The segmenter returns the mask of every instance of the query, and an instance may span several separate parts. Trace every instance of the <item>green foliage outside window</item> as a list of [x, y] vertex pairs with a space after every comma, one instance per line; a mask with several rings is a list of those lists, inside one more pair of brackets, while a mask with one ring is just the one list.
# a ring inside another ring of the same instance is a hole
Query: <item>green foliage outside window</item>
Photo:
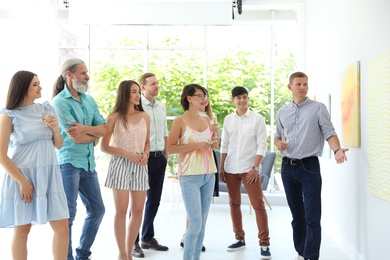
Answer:
[[[180, 103], [180, 96], [184, 86], [191, 83], [196, 83], [204, 86], [205, 79], [204, 66], [204, 50], [155, 50], [147, 52], [143, 50], [130, 49], [112, 49], [103, 55], [95, 56], [91, 52], [91, 76], [92, 86], [91, 93], [95, 98], [102, 113], [106, 116], [111, 112], [115, 102], [117, 88], [121, 80], [130, 79], [137, 81], [143, 72], [145, 55], [149, 55], [148, 60], [148, 70], [156, 74], [159, 80], [160, 89], [158, 99], [166, 104], [168, 116], [177, 116], [183, 113]], [[290, 52], [282, 53], [274, 59], [274, 115], [271, 115], [271, 83], [269, 58], [260, 51], [247, 51], [237, 48], [226, 53], [208, 53], [207, 76], [207, 86], [213, 113], [217, 116], [219, 124], [222, 128], [224, 117], [234, 111], [234, 105], [231, 100], [231, 89], [236, 86], [245, 86], [248, 90], [250, 99], [249, 106], [252, 110], [262, 114], [265, 118], [269, 131], [274, 131], [274, 126], [269, 126], [271, 116], [276, 117], [276, 113], [281, 106], [291, 100], [291, 94], [287, 87], [288, 77], [296, 66], [296, 59]], [[122, 45], [131, 47], [134, 43], [124, 43]], [[277, 172], [280, 162], [276, 162], [275, 172]]]

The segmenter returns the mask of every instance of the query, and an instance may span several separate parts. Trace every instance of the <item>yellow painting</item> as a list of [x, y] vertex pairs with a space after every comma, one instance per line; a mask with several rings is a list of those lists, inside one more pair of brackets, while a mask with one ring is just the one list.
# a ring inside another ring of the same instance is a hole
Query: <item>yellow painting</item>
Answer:
[[360, 62], [358, 61], [351, 65], [344, 71], [342, 75], [341, 94], [341, 102], [342, 124], [342, 142], [344, 146], [353, 147], [360, 147]]
[[387, 51], [372, 59], [368, 64], [368, 129], [367, 133], [368, 137], [368, 169], [369, 173], [368, 180], [368, 188], [371, 193], [385, 200], [390, 202], [390, 169], [389, 165], [390, 151], [390, 93], [390, 50]]

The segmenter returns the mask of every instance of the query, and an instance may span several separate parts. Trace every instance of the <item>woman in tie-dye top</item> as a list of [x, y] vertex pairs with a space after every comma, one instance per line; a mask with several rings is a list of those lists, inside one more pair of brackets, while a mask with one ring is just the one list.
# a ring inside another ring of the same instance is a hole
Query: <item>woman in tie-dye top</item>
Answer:
[[167, 146], [169, 153], [174, 154], [179, 154], [179, 178], [183, 199], [186, 209], [189, 221], [189, 226], [185, 236], [183, 260], [199, 260], [204, 237], [206, 221], [212, 199], [215, 179], [215, 172], [217, 171], [212, 150], [218, 147], [218, 139], [213, 139], [210, 122], [208, 118], [199, 114], [199, 111], [204, 111], [204, 107], [208, 104], [208, 98], [206, 89], [196, 84], [191, 84], [184, 87], [181, 97], [181, 104], [185, 112], [182, 116], [176, 118], [173, 122], [171, 128]]

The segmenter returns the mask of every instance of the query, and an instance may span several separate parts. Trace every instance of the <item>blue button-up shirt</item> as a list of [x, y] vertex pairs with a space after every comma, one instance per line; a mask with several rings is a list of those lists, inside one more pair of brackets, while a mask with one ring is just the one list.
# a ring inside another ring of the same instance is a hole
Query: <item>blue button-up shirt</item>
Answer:
[[62, 148], [56, 151], [58, 159], [60, 165], [69, 163], [78, 168], [82, 168], [87, 171], [92, 171], [96, 168], [94, 153], [94, 143], [80, 144], [75, 143], [66, 133], [66, 130], [70, 128], [69, 122], [77, 122], [77, 123], [89, 126], [95, 126], [105, 124], [105, 120], [98, 110], [98, 107], [94, 99], [89, 95], [80, 93], [81, 102], [72, 96], [67, 87], [65, 85], [64, 89], [58, 95], [54, 97], [51, 103], [55, 110], [58, 117], [60, 132], [64, 140]]
[[330, 120], [330, 116], [325, 105], [319, 102], [310, 100], [308, 97], [306, 100], [297, 105], [292, 102], [282, 107], [277, 114], [275, 138], [282, 138], [285, 132], [288, 138], [288, 146], [286, 150], [280, 152], [282, 157], [286, 156], [291, 158], [300, 159], [312, 156], [321, 156], [324, 145], [324, 141], [329, 139], [331, 137], [337, 135]]

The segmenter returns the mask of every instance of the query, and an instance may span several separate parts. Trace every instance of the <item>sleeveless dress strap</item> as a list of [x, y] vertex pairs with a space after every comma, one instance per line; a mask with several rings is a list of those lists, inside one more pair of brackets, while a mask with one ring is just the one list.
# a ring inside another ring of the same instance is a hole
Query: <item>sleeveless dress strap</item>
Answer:
[[180, 116], [180, 117], [186, 126], [187, 128], [188, 126], [188, 125], [182, 116]]

